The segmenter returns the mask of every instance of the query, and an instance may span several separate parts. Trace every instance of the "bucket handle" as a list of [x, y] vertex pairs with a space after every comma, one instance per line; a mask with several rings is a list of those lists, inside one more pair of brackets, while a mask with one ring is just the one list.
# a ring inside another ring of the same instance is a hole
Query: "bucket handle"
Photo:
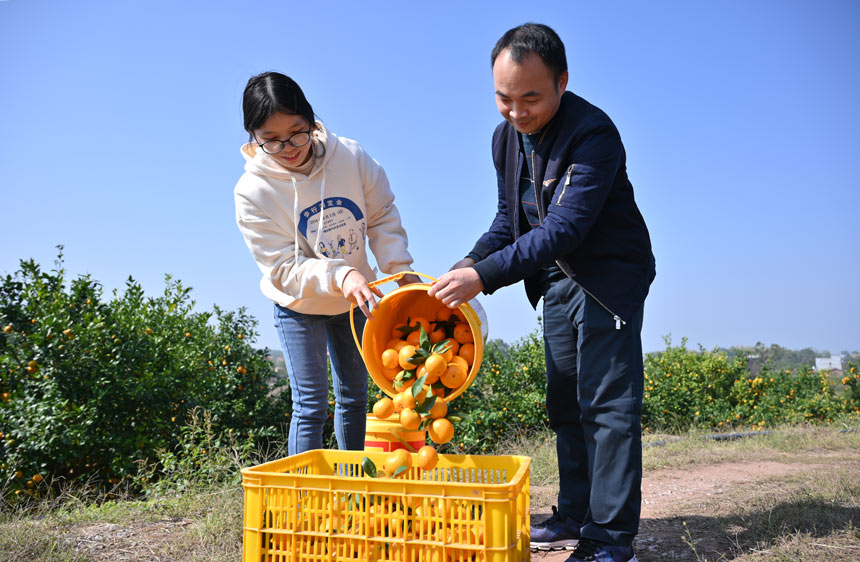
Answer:
[[[403, 278], [406, 274], [414, 274], [431, 280], [435, 282], [438, 280], [431, 276], [419, 272], [411, 271], [403, 271], [369, 283], [369, 287], [373, 288], [379, 285], [392, 281], [396, 281]], [[351, 304], [350, 309], [350, 324], [354, 340], [360, 354], [363, 358], [363, 350], [360, 343], [355, 329], [354, 316], [354, 312], [355, 304]]]

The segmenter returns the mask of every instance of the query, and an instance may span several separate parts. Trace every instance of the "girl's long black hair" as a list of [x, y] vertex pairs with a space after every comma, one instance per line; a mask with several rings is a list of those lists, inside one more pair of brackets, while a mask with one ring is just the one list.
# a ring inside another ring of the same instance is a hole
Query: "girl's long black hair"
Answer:
[[[265, 72], [251, 77], [244, 90], [243, 101], [244, 129], [253, 137], [253, 131], [260, 128], [271, 116], [278, 112], [290, 115], [299, 115], [307, 121], [312, 129], [316, 127], [315, 113], [299, 85], [292, 78], [277, 72]], [[312, 149], [314, 158], [320, 158], [323, 154], [317, 154], [323, 147], [322, 143], [312, 142]]]

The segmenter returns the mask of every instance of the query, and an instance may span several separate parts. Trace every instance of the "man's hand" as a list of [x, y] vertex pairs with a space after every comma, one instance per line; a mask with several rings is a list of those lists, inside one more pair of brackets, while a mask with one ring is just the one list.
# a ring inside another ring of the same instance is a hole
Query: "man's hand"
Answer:
[[452, 270], [460, 269], [473, 266], [476, 263], [475, 260], [469, 257], [466, 257], [456, 263], [451, 267], [449, 271], [454, 271]]
[[[442, 275], [431, 287], [428, 291], [428, 295], [436, 298], [450, 308], [455, 308], [473, 298], [484, 289], [477, 271], [473, 268], [468, 266], [462, 266]], [[461, 260], [455, 267], [465, 261]], [[469, 257], [465, 259], [472, 261]]]
[[421, 283], [421, 278], [416, 275], [412, 274], [406, 274], [401, 278], [396, 281], [399, 287], [410, 284], [415, 283]]
[[372, 310], [377, 308], [377, 302], [374, 296], [383, 297], [382, 292], [377, 288], [371, 288], [366, 279], [358, 270], [351, 270], [344, 279], [342, 286], [342, 291], [347, 300], [358, 306], [362, 312], [368, 319], [372, 319]]

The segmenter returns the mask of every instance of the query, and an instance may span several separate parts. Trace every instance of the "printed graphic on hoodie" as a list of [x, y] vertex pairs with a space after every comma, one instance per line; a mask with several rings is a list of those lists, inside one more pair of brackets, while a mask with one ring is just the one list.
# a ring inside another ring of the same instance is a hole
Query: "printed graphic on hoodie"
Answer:
[[[301, 233], [315, 249], [317, 255], [329, 258], [340, 259], [364, 247], [366, 232], [366, 225], [362, 211], [354, 201], [344, 197], [332, 197], [323, 199], [324, 207], [318, 202], [308, 207], [301, 212], [298, 228]], [[322, 216], [322, 233], [319, 232], [320, 216]]]

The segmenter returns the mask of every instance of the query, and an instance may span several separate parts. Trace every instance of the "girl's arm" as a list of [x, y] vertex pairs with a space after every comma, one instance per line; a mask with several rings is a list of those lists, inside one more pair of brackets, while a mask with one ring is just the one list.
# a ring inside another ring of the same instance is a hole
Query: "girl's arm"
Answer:
[[348, 273], [354, 269], [341, 259], [322, 259], [314, 257], [308, 257], [296, 241], [295, 234], [279, 225], [266, 213], [242, 194], [236, 193], [236, 220], [248, 248], [262, 273], [278, 290], [295, 299], [304, 299], [319, 295], [340, 295], [344, 279]]
[[360, 152], [359, 168], [364, 189], [367, 217], [367, 231], [370, 247], [383, 273], [392, 274], [411, 270], [413, 259], [407, 248], [408, 241], [406, 232], [401, 223], [400, 216], [394, 201], [394, 196], [383, 168], [365, 152]]

